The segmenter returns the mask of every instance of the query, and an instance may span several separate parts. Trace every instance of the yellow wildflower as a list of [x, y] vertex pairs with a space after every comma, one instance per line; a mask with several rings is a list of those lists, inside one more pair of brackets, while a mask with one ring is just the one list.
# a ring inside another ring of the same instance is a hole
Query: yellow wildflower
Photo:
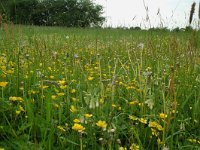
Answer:
[[77, 91], [75, 89], [70, 89], [72, 90], [69, 92], [74, 93]]
[[136, 105], [140, 102], [136, 101], [132, 101], [128, 103], [131, 105]]
[[55, 78], [52, 74], [50, 77], [50, 79], [54, 79]]
[[133, 143], [130, 148], [130, 150], [139, 150], [139, 145], [137, 145]]
[[158, 134], [158, 133], [155, 129], [151, 128], [152, 135], [156, 136], [157, 138]]
[[9, 100], [12, 101], [17, 101], [22, 102], [24, 100], [20, 97], [9, 97]]
[[163, 127], [161, 125], [154, 121], [150, 122], [149, 123], [149, 127], [152, 127], [158, 129], [160, 131], [164, 130], [163, 129]]
[[81, 121], [78, 119], [74, 119], [73, 122], [78, 123]]
[[96, 124], [97, 126], [103, 129], [106, 129], [107, 125], [108, 124], [104, 121], [99, 120]]
[[90, 118], [94, 115], [90, 114], [85, 114], [84, 115], [86, 118]]
[[89, 76], [87, 79], [90, 81], [92, 81], [94, 78], [95, 77]]
[[65, 132], [66, 130], [61, 126], [57, 126], [57, 127], [60, 131]]
[[77, 112], [77, 110], [75, 106], [73, 104], [72, 106], [71, 104], [70, 111], [73, 113]]
[[43, 89], [45, 89], [49, 87], [45, 85], [44, 85], [40, 87]]
[[54, 104], [52, 105], [56, 108], [60, 108], [60, 105], [56, 104]]
[[22, 112], [19, 110], [14, 111], [16, 112], [16, 115], [18, 115]]
[[195, 139], [190, 139], [192, 138], [186, 140], [188, 140], [188, 141], [193, 143], [197, 143], [197, 140]]
[[139, 118], [139, 121], [144, 124], [147, 124], [147, 120], [143, 118]]
[[52, 95], [51, 98], [53, 100], [55, 100], [57, 96], [56, 95]]
[[129, 114], [129, 119], [134, 120], [132, 121], [138, 120], [138, 118], [134, 116], [130, 115]]
[[83, 132], [85, 129], [81, 124], [75, 123], [72, 128], [74, 130], [78, 131], [79, 132]]
[[167, 118], [167, 114], [161, 113], [160, 112], [159, 116], [162, 120], [163, 119]]
[[67, 87], [67, 85], [60, 85], [60, 89], [66, 89]]
[[64, 93], [57, 93], [58, 96], [64, 96], [66, 94]]
[[49, 69], [47, 70], [52, 71], [52, 68], [50, 67], [47, 68]]
[[60, 84], [58, 85], [65, 85], [66, 83], [66, 81], [62, 80], [57, 82]]
[[112, 107], [115, 108], [118, 106], [116, 104], [112, 104]]
[[0, 82], [0, 87], [5, 87], [8, 83], [9, 82]]
[[20, 111], [25, 111], [23, 107], [20, 105], [19, 108]]
[[127, 148], [125, 147], [119, 147], [119, 150], [127, 150]]

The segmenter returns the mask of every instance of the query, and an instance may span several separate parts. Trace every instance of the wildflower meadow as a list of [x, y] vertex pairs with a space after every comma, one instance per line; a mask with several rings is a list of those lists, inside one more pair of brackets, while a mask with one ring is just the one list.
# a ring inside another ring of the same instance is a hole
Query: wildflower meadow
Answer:
[[45, 27], [10, 25], [6, 25], [0, 31], [0, 150], [71, 150], [75, 149], [86, 150], [116, 150], [169, 150], [182, 149], [187, 150], [200, 149], [200, 41], [199, 31], [182, 31], [178, 32], [162, 31], [144, 31], [117, 29], [102, 29], [94, 28], [86, 29], [55, 27]]

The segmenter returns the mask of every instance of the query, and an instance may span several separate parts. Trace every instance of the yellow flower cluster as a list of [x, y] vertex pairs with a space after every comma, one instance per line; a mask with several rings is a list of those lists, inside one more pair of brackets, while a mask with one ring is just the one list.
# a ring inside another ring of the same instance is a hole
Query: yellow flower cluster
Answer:
[[163, 127], [161, 125], [154, 121], [150, 122], [149, 123], [149, 127], [154, 128], [155, 128], [160, 131], [164, 130], [163, 129]]
[[130, 150], [139, 150], [140, 149], [138, 144], [137, 146], [135, 143], [133, 143], [130, 148]]
[[196, 139], [189, 138], [188, 141], [192, 143], [199, 144], [200, 146], [200, 140]]
[[15, 101], [20, 102], [24, 101], [23, 100], [21, 97], [17, 97], [11, 96], [13, 97], [9, 97], [9, 100], [15, 102]]
[[16, 110], [16, 115], [19, 115], [20, 113], [25, 111], [23, 107], [21, 106], [20, 105], [18, 110]]

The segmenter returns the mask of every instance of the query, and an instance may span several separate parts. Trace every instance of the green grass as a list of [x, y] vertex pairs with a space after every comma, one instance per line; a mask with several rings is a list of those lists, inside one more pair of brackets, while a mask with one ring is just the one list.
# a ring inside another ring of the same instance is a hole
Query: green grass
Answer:
[[[0, 148], [7, 150], [45, 149], [125, 149], [143, 149], [150, 150], [167, 148], [172, 149], [200, 149], [200, 112], [200, 65], [199, 32], [192, 32], [164, 32], [136, 31], [117, 29], [84, 29], [23, 26], [6, 26], [0, 32], [0, 84], [1, 88], [0, 107]], [[96, 122], [103, 121], [101, 125]], [[8, 83], [5, 87], [2, 83]], [[76, 122], [80, 126], [74, 126]]]

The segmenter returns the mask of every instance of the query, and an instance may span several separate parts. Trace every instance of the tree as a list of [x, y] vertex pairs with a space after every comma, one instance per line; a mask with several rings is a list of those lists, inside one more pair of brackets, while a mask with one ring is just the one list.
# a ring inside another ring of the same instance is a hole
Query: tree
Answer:
[[105, 18], [101, 16], [102, 14], [103, 7], [100, 5], [96, 5], [89, 0], [45, 0], [41, 1], [37, 0], [20, 0], [10, 5], [10, 16], [11, 20], [15, 23], [41, 25], [53, 26], [55, 25], [59, 26], [78, 27], [101, 26]]

